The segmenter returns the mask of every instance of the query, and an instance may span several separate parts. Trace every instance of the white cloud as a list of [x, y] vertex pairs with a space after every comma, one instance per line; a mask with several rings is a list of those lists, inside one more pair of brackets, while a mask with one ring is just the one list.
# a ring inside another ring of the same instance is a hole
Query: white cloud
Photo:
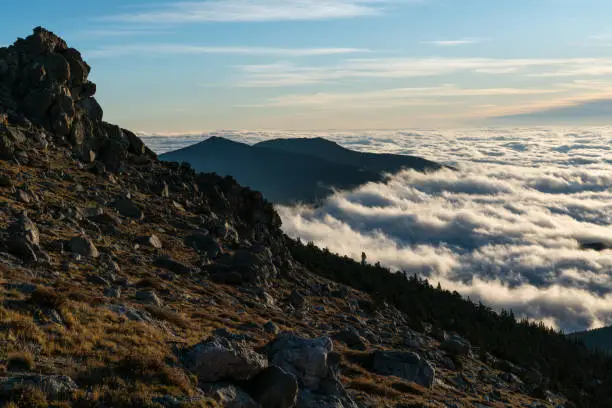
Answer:
[[[610, 157], [612, 142], [612, 127], [568, 129], [556, 128], [534, 128], [333, 132], [321, 133], [303, 132], [225, 131], [214, 134], [252, 143], [269, 138], [323, 136], [356, 150], [417, 155], [458, 166], [461, 171], [426, 174], [405, 172], [389, 179], [387, 183], [366, 185], [354, 191], [337, 193], [318, 207], [279, 208], [286, 233], [359, 260], [362, 251], [366, 252], [369, 260], [427, 276], [434, 285], [439, 281], [444, 287], [496, 307], [512, 308], [519, 315], [546, 322], [566, 330], [576, 330], [612, 324], [612, 253], [579, 250], [579, 242], [600, 241], [612, 244], [612, 161]], [[201, 140], [201, 136], [196, 139], [147, 139], [157, 150], [169, 148], [166, 142], [177, 148]]]
[[468, 45], [480, 43], [484, 40], [476, 38], [462, 38], [464, 39], [446, 40], [441, 40], [425, 41], [421, 43], [425, 44], [429, 44], [441, 47], [450, 47], [464, 45]]
[[346, 18], [379, 15], [393, 3], [416, 3], [420, 0], [209, 0], [207, 1], [197, 1], [169, 3], [158, 5], [147, 5], [146, 9], [134, 12], [106, 17], [105, 20], [110, 20], [137, 23], [176, 24], [210, 22], [235, 22], [280, 21], [315, 20]]
[[290, 48], [256, 47], [207, 46], [162, 43], [158, 44], [128, 44], [102, 47], [85, 52], [88, 58], [106, 58], [119, 57], [129, 55], [146, 55], [150, 56], [163, 55], [187, 55], [210, 54], [225, 54], [248, 55], [283, 57], [295, 57], [312, 56], [333, 55], [355, 53], [366, 53], [370, 50], [350, 48]]

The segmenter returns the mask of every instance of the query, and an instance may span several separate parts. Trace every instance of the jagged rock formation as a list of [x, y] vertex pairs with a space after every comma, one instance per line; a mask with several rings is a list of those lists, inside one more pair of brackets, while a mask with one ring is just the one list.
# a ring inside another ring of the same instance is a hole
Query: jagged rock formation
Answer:
[[[4, 120], [20, 125], [31, 132], [32, 125], [45, 129], [45, 134], [35, 136], [43, 138], [48, 135], [57, 143], [68, 142], [72, 146], [74, 153], [87, 162], [99, 161], [112, 171], [119, 171], [131, 154], [137, 162], [156, 157], [133, 133], [103, 121], [103, 110], [95, 99], [96, 85], [87, 79], [91, 68], [82, 58], [80, 52], [73, 48], [69, 48], [63, 39], [38, 26], [33, 34], [25, 39], [20, 39], [8, 48], [0, 48], [0, 117], [4, 115]], [[4, 158], [19, 154], [20, 145], [24, 142], [24, 133], [11, 130], [0, 143], [0, 153]]]
[[0, 140], [0, 362], [0, 405], [14, 407], [72, 406], [79, 407], [345, 407], [552, 406], [566, 403], [564, 395], [550, 392], [545, 374], [473, 350], [466, 338], [408, 319], [407, 315], [385, 301], [316, 274], [297, 261], [291, 243], [281, 230], [281, 219], [260, 193], [239, 186], [233, 179], [195, 172], [187, 165], [159, 162], [132, 133], [104, 122], [93, 96], [94, 85], [87, 83], [88, 66], [62, 40], [46, 30], [36, 29], [33, 35], [0, 52], [1, 111]]

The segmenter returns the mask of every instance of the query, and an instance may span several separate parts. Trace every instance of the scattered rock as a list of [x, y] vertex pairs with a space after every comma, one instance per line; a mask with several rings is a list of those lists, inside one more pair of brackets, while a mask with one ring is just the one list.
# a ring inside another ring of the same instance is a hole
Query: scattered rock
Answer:
[[28, 204], [32, 202], [32, 199], [30, 195], [25, 191], [21, 189], [18, 189], [15, 194], [15, 197], [16, 201], [23, 203]]
[[99, 257], [99, 253], [96, 247], [90, 239], [86, 237], [73, 237], [69, 242], [69, 247], [72, 253], [77, 254], [83, 256], [95, 258]]
[[132, 201], [128, 199], [120, 199], [115, 201], [114, 206], [115, 208], [122, 216], [136, 220], [141, 220], [144, 218], [144, 214], [140, 207]]
[[198, 379], [203, 382], [213, 382], [223, 380], [233, 380], [240, 381], [249, 380], [264, 370], [268, 365], [267, 359], [249, 348], [243, 343], [219, 337], [213, 337], [190, 348], [185, 355], [183, 360], [189, 370], [198, 375]]
[[152, 247], [156, 249], [162, 249], [163, 245], [161, 241], [157, 236], [153, 234], [154, 235], [143, 236], [138, 238], [137, 241], [138, 243]]
[[121, 296], [121, 289], [118, 287], [109, 287], [104, 289], [104, 296], [105, 296], [112, 299], [119, 299]]
[[367, 347], [367, 340], [361, 336], [358, 330], [353, 327], [348, 327], [343, 330], [333, 335], [333, 338], [344, 343], [351, 348], [359, 350], [365, 350]]
[[211, 398], [217, 402], [219, 407], [236, 408], [260, 408], [260, 405], [247, 393], [234, 385], [226, 383], [212, 383], [210, 384], [201, 384], [201, 388], [205, 396]]
[[162, 302], [161, 301], [154, 291], [150, 290], [147, 290], [143, 291], [138, 291], [135, 296], [136, 300], [146, 304], [148, 304], [160, 307], [162, 306]]
[[174, 273], [183, 275], [187, 275], [191, 274], [195, 272], [194, 268], [188, 266], [172, 259], [166, 256], [163, 256], [156, 258], [154, 262], [154, 266], [167, 270]]
[[391, 375], [411, 381], [428, 388], [432, 386], [435, 376], [435, 371], [432, 365], [427, 361], [423, 359], [417, 354], [412, 352], [394, 351], [374, 351], [372, 358], [372, 363], [371, 367], [374, 372], [384, 375]]

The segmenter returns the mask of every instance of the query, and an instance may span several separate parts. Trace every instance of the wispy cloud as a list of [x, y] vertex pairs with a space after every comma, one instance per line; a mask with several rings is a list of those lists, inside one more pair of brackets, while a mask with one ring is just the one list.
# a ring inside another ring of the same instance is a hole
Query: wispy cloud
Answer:
[[236, 85], [246, 87], [272, 87], [306, 85], [336, 81], [343, 79], [366, 78], [385, 78], [396, 79], [416, 77], [432, 77], [464, 72], [493, 75], [506, 75], [511, 74], [529, 76], [556, 76], [605, 75], [612, 72], [612, 58], [570, 58], [548, 59], [504, 59], [482, 58], [362, 58], [360, 59], [349, 59], [333, 65], [323, 66], [308, 66], [286, 63], [259, 65], [248, 65], [240, 67], [244, 74], [243, 80]]
[[377, 15], [381, 14], [393, 3], [417, 3], [422, 0], [209, 0], [172, 3], [167, 3], [152, 5], [147, 4], [146, 8], [133, 12], [105, 17], [106, 20], [122, 21], [136, 23], [177, 24], [211, 22], [241, 22], [274, 21], [319, 20], [346, 18]]
[[375, 91], [348, 93], [321, 93], [286, 95], [273, 98], [266, 102], [254, 106], [261, 107], [294, 107], [327, 108], [342, 107], [342, 109], [351, 108], [390, 107], [412, 105], [437, 105], [450, 103], [439, 100], [443, 98], [493, 96], [534, 95], [556, 93], [560, 90], [552, 89], [488, 88], [461, 88], [454, 85], [446, 85], [435, 87], [411, 88], [398, 88]]
[[145, 36], [164, 34], [165, 31], [158, 29], [153, 29], [144, 27], [138, 28], [132, 28], [128, 29], [124, 28], [104, 27], [106, 28], [95, 28], [80, 30], [75, 33], [80, 37], [84, 37], [88, 38], [97, 37], [107, 37], [111, 38], [128, 37], [140, 36], [147, 35]]
[[87, 58], [107, 58], [118, 57], [128, 55], [147, 55], [151, 56], [164, 55], [183, 55], [216, 54], [257, 55], [263, 56], [284, 57], [319, 56], [326, 55], [332, 55], [356, 53], [366, 53], [371, 51], [365, 49], [349, 48], [290, 48], [256, 47], [206, 46], [164, 43], [158, 44], [131, 44], [108, 46], [90, 50], [86, 52]]
[[422, 44], [429, 44], [441, 47], [448, 47], [464, 45], [468, 45], [480, 43], [484, 40], [476, 38], [463, 38], [461, 39], [447, 40], [443, 40], [423, 41]]

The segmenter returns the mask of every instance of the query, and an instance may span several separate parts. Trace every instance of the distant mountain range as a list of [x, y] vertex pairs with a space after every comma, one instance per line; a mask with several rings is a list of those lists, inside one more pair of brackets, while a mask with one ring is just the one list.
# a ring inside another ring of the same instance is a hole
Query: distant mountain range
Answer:
[[384, 181], [385, 173], [396, 173], [404, 169], [412, 169], [423, 172], [439, 170], [446, 166], [418, 157], [401, 155], [364, 153], [350, 150], [324, 138], [278, 139], [262, 142], [252, 146], [218, 137], [212, 137], [195, 145], [161, 155], [160, 159], [167, 161], [186, 162], [198, 171], [233, 177], [241, 184], [262, 192], [267, 199], [275, 203], [284, 204], [292, 204], [297, 202], [314, 203], [332, 194], [335, 189], [351, 189], [367, 183]]

